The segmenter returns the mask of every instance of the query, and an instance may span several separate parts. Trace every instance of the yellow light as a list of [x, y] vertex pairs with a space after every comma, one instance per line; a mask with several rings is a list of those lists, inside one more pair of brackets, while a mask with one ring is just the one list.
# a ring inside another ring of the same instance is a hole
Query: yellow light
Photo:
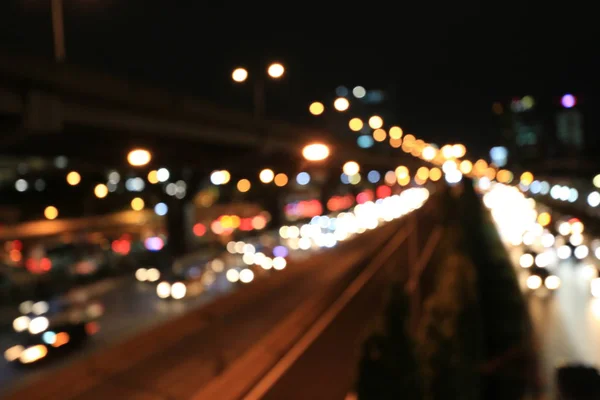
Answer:
[[133, 166], [142, 166], [146, 165], [150, 162], [151, 158], [150, 152], [144, 149], [135, 149], [130, 151], [127, 157], [129, 164]]
[[464, 174], [468, 174], [472, 172], [473, 167], [472, 163], [468, 160], [463, 160], [460, 164], [459, 168], [462, 173]]
[[437, 154], [437, 150], [432, 146], [428, 146], [424, 148], [422, 152], [422, 156], [424, 160], [431, 161], [435, 158]]
[[248, 77], [248, 72], [246, 69], [242, 68], [236, 68], [232, 73], [232, 79], [236, 82], [244, 82]]
[[[512, 182], [513, 178], [513, 174], [509, 170], [504, 169], [500, 170], [496, 173], [496, 180], [501, 183], [505, 183], [506, 184]], [[487, 172], [485, 173], [491, 174], [491, 172]]]
[[324, 105], [320, 102], [313, 102], [309, 107], [309, 112], [313, 115], [317, 116], [322, 114], [324, 111]]
[[353, 161], [348, 161], [350, 162], [346, 162], [343, 166], [343, 172], [348, 176], [352, 176], [358, 174], [360, 170], [360, 168], [359, 164]]
[[402, 186], [405, 186], [409, 184], [410, 182], [410, 177], [408, 176], [403, 176], [405, 177], [398, 178], [398, 184]]
[[272, 182], [274, 178], [274, 172], [270, 169], [264, 169], [260, 172], [259, 177], [259, 178], [261, 182], [266, 184]]
[[45, 218], [49, 220], [53, 220], [57, 218], [58, 216], [58, 210], [56, 207], [52, 206], [49, 206], [45, 208], [44, 213]]
[[369, 126], [373, 129], [378, 129], [382, 127], [383, 125], [383, 119], [379, 116], [376, 115], [369, 118]]
[[131, 208], [136, 211], [141, 211], [144, 207], [145, 205], [144, 200], [138, 197], [135, 197], [131, 202]]
[[340, 97], [334, 101], [334, 108], [338, 111], [342, 112], [347, 110], [348, 109], [350, 105], [349, 101], [346, 98]]
[[328, 146], [318, 143], [313, 143], [315, 144], [310, 144], [304, 147], [302, 153], [304, 158], [309, 161], [320, 161], [324, 160], [328, 158], [330, 153]]
[[537, 220], [540, 225], [544, 226], [544, 227], [549, 225], [551, 221], [551, 216], [550, 214], [546, 212], [543, 212], [538, 215], [538, 219]]
[[373, 139], [378, 142], [382, 142], [386, 139], [387, 135], [385, 131], [385, 130], [378, 128], [380, 129], [375, 129], [373, 133]]
[[402, 144], [402, 139], [398, 139], [390, 138], [390, 146], [394, 148], [400, 148]]
[[284, 75], [285, 69], [282, 64], [278, 63], [274, 63], [269, 66], [267, 71], [269, 76], [272, 78], [276, 79], [280, 78]]
[[442, 176], [442, 172], [439, 168], [435, 167], [431, 169], [429, 173], [429, 178], [430, 180], [435, 182], [439, 180]]
[[159, 181], [158, 176], [158, 172], [155, 170], [153, 170], [148, 173], [147, 178], [148, 182], [152, 184], [157, 184]]
[[72, 171], [68, 173], [66, 179], [68, 184], [72, 186], [74, 186], [78, 185], [81, 181], [81, 177], [79, 173], [75, 171]]
[[363, 127], [364, 125], [361, 119], [359, 118], [352, 118], [349, 122], [349, 127], [352, 131], [356, 132], [360, 131]]
[[222, 180], [223, 184], [228, 184], [231, 178], [231, 176], [228, 170], [222, 170], [221, 173]]
[[107, 196], [108, 192], [108, 188], [106, 185], [102, 184], [97, 184], [94, 189], [94, 193], [97, 198], [104, 198]]
[[275, 185], [279, 187], [283, 187], [284, 186], [288, 183], [288, 179], [287, 175], [283, 173], [280, 173], [275, 176], [274, 181]]
[[527, 171], [527, 172], [522, 173], [520, 180], [521, 184], [529, 186], [533, 181], [534, 179], [534, 177], [532, 173]]
[[421, 181], [425, 181], [428, 179], [429, 175], [429, 170], [428, 168], [423, 166], [424, 167], [421, 167], [417, 170], [416, 177], [420, 179]]
[[394, 126], [389, 129], [389, 134], [390, 138], [395, 139], [399, 139], [401, 138], [403, 134], [403, 130], [399, 127], [398, 126]]
[[449, 159], [454, 157], [454, 153], [453, 148], [451, 145], [446, 145], [441, 148], [442, 154], [445, 159]]
[[404, 178], [409, 176], [409, 171], [407, 167], [405, 166], [400, 166], [395, 169], [395, 171], [396, 177], [399, 179], [404, 179]]
[[238, 191], [244, 193], [249, 191], [251, 187], [251, 182], [247, 179], [242, 179], [238, 181], [237, 186]]

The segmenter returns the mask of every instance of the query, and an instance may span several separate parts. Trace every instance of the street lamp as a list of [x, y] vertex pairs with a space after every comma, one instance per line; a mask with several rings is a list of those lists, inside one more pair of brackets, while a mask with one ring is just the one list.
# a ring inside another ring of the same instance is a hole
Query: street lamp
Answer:
[[135, 149], [130, 151], [127, 157], [129, 164], [133, 166], [142, 166], [146, 165], [150, 162], [151, 158], [150, 152], [144, 149]]
[[[254, 115], [256, 122], [261, 122], [264, 116], [265, 102], [265, 82], [262, 76], [258, 75], [254, 81], [254, 100], [253, 98]], [[285, 73], [285, 68], [280, 62], [273, 62], [267, 68], [267, 75], [272, 79], [281, 79]], [[242, 67], [238, 67], [232, 71], [232, 80], [238, 83], [242, 83], [247, 81], [249, 77], [249, 73], [248, 70]]]
[[327, 145], [320, 143], [314, 143], [308, 145], [304, 147], [302, 153], [304, 158], [308, 161], [322, 161], [328, 158], [330, 154], [330, 151]]

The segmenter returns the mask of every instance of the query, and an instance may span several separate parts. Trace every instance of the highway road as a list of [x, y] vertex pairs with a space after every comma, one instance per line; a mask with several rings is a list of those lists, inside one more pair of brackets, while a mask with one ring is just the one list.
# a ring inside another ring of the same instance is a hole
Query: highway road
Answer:
[[[106, 346], [140, 332], [154, 325], [174, 317], [210, 301], [220, 294], [228, 292], [233, 286], [222, 276], [210, 289], [199, 296], [175, 302], [162, 300], [156, 296], [155, 285], [138, 282], [132, 277], [115, 281], [112, 288], [96, 299], [104, 305], [106, 311], [100, 322], [101, 330], [94, 336], [78, 351], [70, 353], [68, 357], [38, 366], [24, 367], [10, 365], [3, 359], [0, 365], [0, 395], [18, 386], [26, 385], [43, 373], [57, 369]], [[0, 336], [0, 348], [4, 349], [8, 347], [10, 339], [10, 334], [6, 333]]]
[[[62, 399], [89, 400], [113, 398], [134, 398], [138, 395], [148, 399], [188, 398], [247, 350], [304, 301], [326, 291], [334, 285], [344, 286], [359, 271], [367, 248], [375, 251], [382, 242], [398, 229], [398, 221], [384, 228], [359, 237], [351, 243], [341, 245], [312, 257], [292, 261], [284, 271], [265, 280], [262, 288], [258, 279], [255, 285], [247, 285], [248, 290], [255, 287], [257, 291], [247, 301], [231, 305], [223, 313], [213, 310], [213, 306], [198, 309], [206, 311], [198, 322], [195, 330], [174, 343], [163, 347], [157, 347], [157, 351], [148, 358], [135, 363], [119, 373], [105, 377], [98, 383], [70, 396], [66, 394]], [[216, 294], [229, 289], [225, 283], [217, 290], [190, 302], [170, 303], [159, 300], [153, 291], [134, 282], [127, 282], [115, 292], [124, 297], [114, 298], [108, 293], [105, 300], [115, 302], [111, 305], [107, 304], [107, 308], [118, 308], [129, 303], [125, 310], [117, 312], [118, 316], [106, 315], [105, 326], [110, 318], [115, 318], [113, 323], [122, 326], [131, 326], [132, 332], [142, 330], [144, 324], [150, 325], [211, 300]], [[109, 343], [111, 337], [115, 338], [124, 333], [115, 327], [108, 330], [105, 337], [98, 336], [88, 351], [92, 351]], [[217, 318], [210, 312], [225, 316]], [[131, 321], [125, 322], [131, 318], [137, 318], [137, 322]]]

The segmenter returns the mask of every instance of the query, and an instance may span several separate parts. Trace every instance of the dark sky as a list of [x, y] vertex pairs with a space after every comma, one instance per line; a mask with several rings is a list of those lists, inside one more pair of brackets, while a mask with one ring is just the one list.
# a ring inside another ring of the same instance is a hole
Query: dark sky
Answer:
[[[549, 3], [456, 1], [452, 2], [361, 2], [358, 8], [339, 2], [280, 2], [278, 6], [258, 6], [256, 1], [239, 8], [234, 1], [216, 7], [200, 1], [64, 0], [66, 9], [67, 58], [69, 62], [197, 95], [231, 107], [244, 108], [250, 104], [250, 90], [230, 84], [230, 75], [232, 68], [240, 64], [251, 66], [277, 59], [285, 64], [289, 72], [284, 81], [269, 85], [268, 108], [271, 116], [292, 120], [307, 118], [307, 105], [314, 100], [332, 101], [335, 87], [361, 85], [369, 89], [383, 89], [390, 96], [380, 112], [409, 132], [437, 142], [464, 140], [468, 144], [493, 143], [491, 105], [493, 101], [529, 94], [544, 101], [550, 101], [565, 92], [575, 93], [590, 106], [595, 102], [592, 87], [600, 70], [599, 43], [600, 33], [590, 8], [581, 8], [578, 1], [560, 3], [559, 9]], [[0, 7], [0, 46], [15, 52], [52, 56], [52, 40], [48, 0], [2, 0]]]

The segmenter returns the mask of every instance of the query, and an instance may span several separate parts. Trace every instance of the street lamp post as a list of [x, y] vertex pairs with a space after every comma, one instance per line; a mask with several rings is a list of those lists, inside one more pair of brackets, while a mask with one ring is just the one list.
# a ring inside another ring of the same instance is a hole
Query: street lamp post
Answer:
[[58, 62], [64, 62], [66, 55], [65, 44], [64, 23], [63, 0], [51, 0], [52, 28], [53, 29], [54, 45], [55, 60]]
[[[265, 78], [259, 74], [253, 78], [253, 111], [255, 120], [259, 125], [264, 120], [265, 108]], [[283, 65], [277, 62], [276, 62], [269, 65], [266, 72], [269, 78], [277, 80], [281, 78], [285, 73], [285, 69]], [[249, 75], [248, 71], [245, 68], [239, 67], [232, 72], [232, 80], [238, 83], [243, 83], [248, 79]]]

